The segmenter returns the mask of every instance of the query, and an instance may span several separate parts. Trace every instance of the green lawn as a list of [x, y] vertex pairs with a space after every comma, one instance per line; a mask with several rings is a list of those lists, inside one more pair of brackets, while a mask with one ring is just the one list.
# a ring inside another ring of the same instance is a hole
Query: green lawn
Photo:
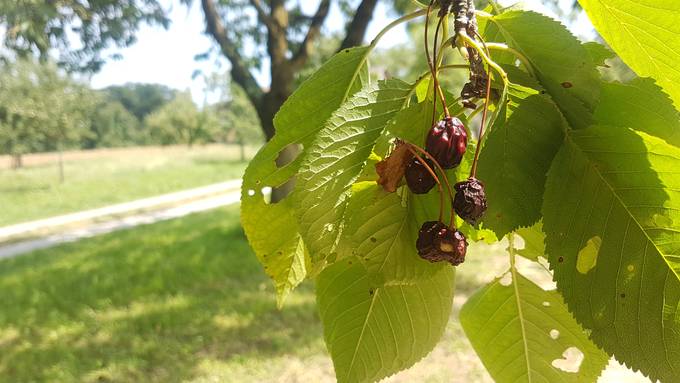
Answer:
[[[282, 311], [276, 309], [273, 288], [247, 245], [238, 221], [238, 206], [226, 208], [68, 244], [0, 262], [0, 382], [27, 382], [38, 381], [61, 382], [333, 382], [333, 370], [322, 341], [322, 329], [317, 317], [312, 283], [307, 283], [293, 293]], [[388, 380], [392, 382], [486, 382], [490, 381], [468, 344], [456, 319], [452, 318], [442, 341], [431, 354], [415, 367]], [[467, 294], [488, 277], [494, 267], [494, 257], [478, 253], [468, 261], [458, 279], [460, 293]]]
[[238, 150], [233, 147], [212, 147], [208, 149], [196, 147], [192, 149], [150, 150], [146, 153], [134, 152], [127, 155], [124, 151], [101, 155], [93, 154], [92, 158], [70, 160], [65, 163], [65, 183], [59, 184], [57, 164], [26, 167], [18, 170], [0, 169], [0, 226], [103, 206], [224, 181], [241, 177], [247, 163], [239, 160]]

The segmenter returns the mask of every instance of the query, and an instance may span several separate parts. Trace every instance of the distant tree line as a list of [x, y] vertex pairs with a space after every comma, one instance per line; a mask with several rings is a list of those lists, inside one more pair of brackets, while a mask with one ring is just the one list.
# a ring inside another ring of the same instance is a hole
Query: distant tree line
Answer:
[[199, 144], [216, 142], [225, 143], [258, 143], [264, 140], [256, 113], [242, 90], [222, 76], [223, 82], [217, 83], [213, 82], [212, 87], [223, 87], [222, 98], [214, 104], [198, 106], [194, 103], [188, 91], [178, 91], [163, 85], [134, 83], [95, 90], [60, 71], [55, 65], [24, 60], [0, 64], [0, 154], [12, 155], [14, 167], [22, 167], [22, 155], [35, 152], [61, 151], [67, 149], [87, 149], [147, 145]]

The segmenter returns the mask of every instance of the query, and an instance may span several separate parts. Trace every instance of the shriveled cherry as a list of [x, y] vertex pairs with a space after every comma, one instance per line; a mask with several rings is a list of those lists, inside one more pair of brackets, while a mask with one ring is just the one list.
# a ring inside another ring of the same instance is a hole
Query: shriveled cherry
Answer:
[[464, 261], [468, 244], [464, 235], [458, 230], [449, 228], [441, 222], [437, 221], [427, 221], [421, 227], [416, 243], [416, 247], [421, 258], [433, 262], [447, 261], [455, 266], [458, 265]]
[[[405, 174], [405, 178], [408, 186], [413, 193], [418, 194], [426, 194], [435, 186], [436, 182], [433, 176], [423, 163], [422, 164], [418, 158], [414, 158], [406, 165]], [[428, 160], [425, 160], [426, 164], [432, 169], [432, 162]]]
[[484, 184], [477, 179], [472, 177], [464, 181], [459, 182], [454, 185], [456, 192], [453, 203], [453, 208], [457, 215], [472, 225], [476, 225], [487, 209], [487, 201], [485, 193]]
[[457, 117], [446, 117], [438, 122], [429, 130], [426, 142], [426, 149], [444, 169], [449, 169], [458, 166], [462, 160], [466, 150], [467, 144], [467, 134], [463, 124]]

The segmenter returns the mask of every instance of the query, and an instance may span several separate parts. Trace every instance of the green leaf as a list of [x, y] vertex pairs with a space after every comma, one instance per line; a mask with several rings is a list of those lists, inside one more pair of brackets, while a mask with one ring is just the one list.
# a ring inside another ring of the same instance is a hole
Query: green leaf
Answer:
[[308, 267], [308, 256], [304, 244], [297, 233], [291, 229], [291, 222], [295, 222], [292, 216], [292, 200], [286, 199], [276, 204], [266, 205], [261, 209], [259, 214], [254, 212], [255, 206], [242, 207], [241, 222], [248, 235], [248, 239], [251, 246], [256, 252], [256, 256], [263, 265], [266, 273], [273, 281], [277, 292], [277, 305], [281, 308], [287, 295], [306, 278]]
[[[427, 135], [432, 126], [433, 106], [432, 99], [425, 99], [417, 103], [413, 102], [405, 108], [397, 112], [394, 116], [388, 123], [386, 127], [388, 132], [394, 137], [396, 137], [419, 146], [424, 146]], [[444, 91], [446, 99], [449, 100], [448, 107], [450, 114], [460, 119], [463, 123], [467, 125], [467, 121], [464, 108], [451, 93]], [[440, 102], [438, 101], [436, 106], [435, 119], [443, 118], [444, 113]], [[468, 126], [467, 133], [470, 138], [470, 131]]]
[[516, 250], [516, 253], [532, 261], [538, 261], [538, 256], [544, 256], [545, 252], [545, 244], [544, 246], [545, 235], [542, 223], [540, 221], [531, 227], [521, 228], [518, 229], [514, 232], [524, 240], [524, 248]]
[[590, 125], [592, 112], [597, 104], [599, 92], [599, 75], [586, 49], [562, 24], [548, 17], [533, 12], [519, 11], [511, 11], [492, 17], [508, 44], [522, 53], [532, 65], [541, 84], [552, 97], [571, 125], [575, 128], [584, 128]]
[[396, 281], [400, 282], [413, 281], [433, 274], [448, 265], [441, 263], [434, 264], [419, 258], [415, 245], [418, 231], [420, 227], [419, 221], [414, 218], [412, 212], [413, 206], [406, 207], [402, 203], [402, 198], [396, 193], [387, 193], [373, 181], [353, 185], [352, 195], [346, 210], [347, 221], [343, 231], [340, 245], [341, 255], [356, 255], [378, 282]]
[[[504, 286], [498, 278], [472, 295], [463, 306], [460, 313], [460, 321], [469, 340], [495, 382], [595, 382], [608, 361], [608, 356], [594, 345], [568, 311], [559, 294], [554, 291], [546, 291], [516, 272], [511, 284]], [[565, 357], [575, 358], [579, 351], [584, 357], [580, 363]]]
[[333, 362], [338, 382], [356, 383], [377, 381], [414, 364], [430, 352], [442, 336], [450, 315], [452, 304], [454, 281], [454, 271], [452, 267], [445, 267], [430, 277], [414, 283], [387, 285], [376, 284], [365, 266], [355, 257], [349, 257], [335, 263], [322, 271], [317, 280], [317, 296], [320, 315], [324, 329], [324, 337]]
[[667, 95], [656, 85], [652, 79], [637, 78], [627, 84], [615, 83], [604, 83], [602, 89], [601, 100], [595, 112], [594, 118], [600, 125], [624, 126], [650, 134], [661, 138], [670, 144], [680, 147], [680, 116]]
[[677, 0], [648, 0], [642, 1], [620, 0], [579, 0], [591, 20], [599, 33], [629, 67], [635, 71], [639, 76], [653, 77], [671, 97], [676, 107], [680, 107], [680, 71], [677, 66], [680, 59], [680, 11]]
[[614, 53], [605, 46], [599, 43], [595, 42], [587, 42], [582, 45], [586, 50], [591, 58], [592, 62], [597, 66], [607, 67], [606, 60], [616, 57]]
[[427, 133], [431, 127], [433, 108], [432, 101], [427, 99], [421, 102], [412, 104], [396, 113], [387, 125], [387, 131], [394, 136], [416, 145], [422, 146], [425, 141]]
[[371, 85], [354, 95], [335, 112], [307, 150], [304, 161], [300, 169], [295, 187], [295, 211], [304, 241], [310, 251], [313, 266], [319, 267], [327, 257], [333, 254], [345, 207], [350, 195], [350, 187], [356, 181], [376, 141], [380, 136], [386, 124], [404, 105], [408, 99], [412, 86], [399, 80], [388, 80]]
[[631, 367], [642, 371], [654, 380], [675, 381], [680, 374], [680, 239], [680, 150], [658, 138], [626, 128], [594, 127], [584, 130], [572, 131], [554, 161], [549, 173], [543, 207], [546, 249], [558, 288], [578, 321], [591, 331], [592, 339], [607, 352]]
[[[343, 51], [335, 55], [291, 95], [275, 117], [274, 122], [277, 133], [256, 155], [251, 161], [244, 175], [241, 198], [241, 219], [244, 230], [255, 253], [276, 285], [278, 304], [282, 304], [287, 294], [303, 280], [307, 272], [305, 265], [305, 247], [294, 219], [292, 199], [290, 196], [275, 204], [269, 204], [262, 190], [265, 187], [276, 187], [284, 184], [297, 173], [302, 158], [315, 136], [330, 116], [343, 102], [346, 98], [360, 89], [367, 78], [366, 56], [370, 50], [367, 46]], [[281, 151], [289, 145], [298, 144], [303, 146], [303, 153], [294, 160], [283, 167], [278, 167], [275, 161]]]
[[530, 226], [540, 219], [544, 185], [550, 165], [563, 140], [564, 124], [561, 114], [549, 98], [532, 89], [513, 85], [509, 90], [509, 102], [505, 111], [505, 118], [501, 115], [489, 132], [480, 155], [478, 167], [478, 178], [484, 182], [488, 203], [488, 208], [483, 221], [485, 226], [493, 231], [500, 238], [519, 227]]

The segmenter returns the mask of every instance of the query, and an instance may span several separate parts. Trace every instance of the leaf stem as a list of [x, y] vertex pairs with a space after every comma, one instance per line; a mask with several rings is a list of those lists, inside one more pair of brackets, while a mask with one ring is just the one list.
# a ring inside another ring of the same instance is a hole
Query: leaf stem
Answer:
[[518, 273], [516, 266], [514, 242], [514, 232], [508, 233], [508, 252], [510, 259], [510, 269], [512, 276], [512, 283], [515, 294], [515, 297], [522, 336], [523, 345], [525, 353], [525, 361], [527, 365], [528, 371], [531, 371], [531, 366], [529, 356], [526, 330], [523, 309], [521, 303], [519, 290]]
[[493, 17], [494, 15], [490, 13], [484, 11], [476, 10], [475, 12], [475, 16], [479, 18], [485, 19], [489, 19]]
[[486, 43], [487, 48], [490, 50], [497, 50], [506, 51], [514, 55], [519, 59], [522, 64], [533, 77], [536, 77], [533, 66], [530, 63], [527, 57], [517, 50], [511, 47], [506, 44], [500, 43]]
[[[491, 76], [487, 73], [486, 96], [485, 103], [483, 108], [482, 117], [479, 130], [478, 138], [470, 174], [470, 178], [476, 178], [476, 174], [478, 161], [482, 145], [482, 141], [484, 137], [484, 129], [487, 117], [490, 100], [491, 88]], [[486, 43], [482, 37], [478, 33], [477, 35], [482, 43], [487, 54], [490, 59], [490, 54]]]
[[515, 233], [514, 232], [510, 232], [509, 234], [508, 232], [508, 250], [510, 266], [510, 269], [513, 274], [513, 282], [514, 280], [514, 275], [516, 271], [515, 249], [514, 244], [515, 237]]
[[403, 23], [419, 17], [427, 14], [427, 9], [420, 9], [396, 19], [383, 28], [376, 36], [372, 41], [370, 46], [372, 50], [378, 43], [381, 38], [388, 32], [393, 28]]
[[477, 50], [480, 55], [487, 65], [495, 70], [501, 77], [503, 84], [502, 93], [498, 105], [498, 112], [494, 114], [488, 126], [493, 126], [500, 113], [501, 109], [506, 102], [508, 92], [509, 82], [507, 74], [496, 62], [492, 61], [483, 48], [473, 39], [463, 31], [457, 34], [470, 46]]
[[[408, 100], [416, 90], [417, 86], [426, 79], [431, 78], [431, 73], [428, 69], [428, 71], [422, 73], [417, 79], [411, 87], [409, 92], [406, 97]], [[446, 65], [439, 67], [439, 71], [451, 69], [463, 69], [468, 70], [470, 66], [463, 64], [456, 64], [454, 65]]]
[[434, 86], [436, 91], [439, 95], [446, 118], [450, 116], [450, 114], [446, 102], [445, 96], [441, 87], [439, 83], [438, 76], [438, 67], [440, 63], [440, 57], [437, 53], [437, 45], [439, 33], [444, 18], [440, 17], [437, 24], [434, 38], [433, 57], [435, 61], [434, 63], [433, 74]]
[[[428, 36], [429, 26], [429, 17], [431, 12], [432, 6], [435, 0], [431, 0], [427, 8], [427, 12], [425, 18], [424, 43], [424, 47], [426, 55], [429, 71], [430, 69], [432, 83], [434, 88], [436, 88], [436, 76], [435, 69], [432, 56], [430, 56], [429, 47], [429, 40]], [[431, 126], [434, 124], [436, 112], [437, 93], [435, 89], [433, 96], [433, 108], [432, 113]], [[436, 34], [435, 36], [435, 48], [436, 46]], [[428, 94], [429, 92], [429, 84], [428, 86]]]

